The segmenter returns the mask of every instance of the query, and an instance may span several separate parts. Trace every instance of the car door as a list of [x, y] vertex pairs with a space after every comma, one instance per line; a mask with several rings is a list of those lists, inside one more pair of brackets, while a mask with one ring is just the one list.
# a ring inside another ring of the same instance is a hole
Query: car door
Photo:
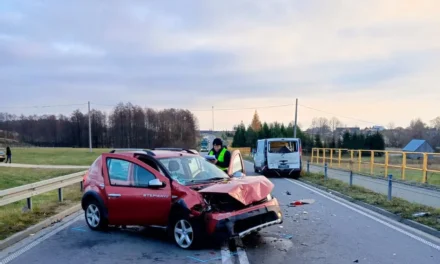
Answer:
[[[105, 161], [103, 165], [104, 173], [106, 184], [107, 205], [109, 217], [109, 223], [117, 225], [158, 225], [162, 226], [166, 225], [171, 206], [171, 188], [169, 180], [164, 176], [146, 164], [132, 157], [126, 157], [115, 154], [104, 154]], [[150, 180], [156, 179], [164, 183], [164, 186], [158, 187], [149, 185]]]
[[243, 159], [241, 154], [239, 150], [234, 150], [231, 155], [231, 159], [230, 164], [228, 170], [228, 175], [232, 176], [233, 175], [238, 172], [240, 172], [244, 174], [245, 176], [246, 172]]

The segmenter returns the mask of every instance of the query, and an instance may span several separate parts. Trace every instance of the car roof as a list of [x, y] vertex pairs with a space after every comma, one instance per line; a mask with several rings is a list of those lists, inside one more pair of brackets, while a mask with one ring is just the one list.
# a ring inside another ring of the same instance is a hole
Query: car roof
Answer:
[[176, 150], [120, 150], [120, 152], [112, 152], [115, 154], [126, 156], [133, 156], [137, 154], [140, 155], [148, 155], [152, 156], [157, 159], [165, 158], [169, 158], [185, 156], [199, 156], [199, 155], [188, 152], [185, 150], [180, 151]]

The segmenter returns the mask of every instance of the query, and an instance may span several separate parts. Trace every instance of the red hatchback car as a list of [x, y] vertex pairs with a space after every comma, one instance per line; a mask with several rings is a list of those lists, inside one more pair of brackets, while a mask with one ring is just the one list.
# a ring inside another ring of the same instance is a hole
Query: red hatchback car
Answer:
[[82, 202], [87, 224], [93, 230], [104, 229], [110, 225], [117, 226], [132, 225], [164, 227], [179, 247], [187, 249], [198, 245], [208, 236], [222, 239], [226, 239], [237, 236], [242, 237], [268, 226], [283, 223], [282, 213], [277, 200], [270, 195], [274, 185], [264, 176], [246, 176], [242, 157], [238, 149], [231, 154], [231, 164], [227, 174], [191, 150], [167, 149], [155, 149], [104, 153], [95, 160], [84, 177], [83, 181], [84, 191]]

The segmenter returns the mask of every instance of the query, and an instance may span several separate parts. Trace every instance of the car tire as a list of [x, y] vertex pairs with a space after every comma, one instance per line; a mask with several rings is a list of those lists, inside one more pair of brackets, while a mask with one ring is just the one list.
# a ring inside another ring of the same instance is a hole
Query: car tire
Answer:
[[88, 202], [85, 208], [85, 218], [86, 222], [90, 229], [95, 230], [104, 230], [108, 227], [107, 220], [104, 216], [104, 211], [100, 203], [93, 199]]
[[200, 224], [193, 220], [186, 217], [176, 217], [174, 221], [172, 221], [172, 225], [170, 227], [169, 233], [171, 237], [177, 246], [183, 249], [194, 249], [199, 248], [203, 239], [203, 232], [201, 231]]

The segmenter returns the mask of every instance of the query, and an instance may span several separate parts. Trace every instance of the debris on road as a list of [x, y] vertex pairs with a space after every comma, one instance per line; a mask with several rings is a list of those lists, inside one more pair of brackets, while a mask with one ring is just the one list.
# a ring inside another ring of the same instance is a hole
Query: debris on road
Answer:
[[411, 216], [415, 217], [419, 217], [430, 216], [430, 213], [428, 212], [417, 212], [419, 213], [415, 213]]
[[359, 260], [355, 260], [352, 262], [356, 263], [359, 263]]
[[286, 195], [290, 195], [292, 194], [288, 191], [286, 191]]
[[311, 204], [315, 202], [315, 200], [311, 199], [301, 199], [303, 200], [298, 200], [291, 203], [290, 204], [291, 207], [294, 207], [307, 204]]

